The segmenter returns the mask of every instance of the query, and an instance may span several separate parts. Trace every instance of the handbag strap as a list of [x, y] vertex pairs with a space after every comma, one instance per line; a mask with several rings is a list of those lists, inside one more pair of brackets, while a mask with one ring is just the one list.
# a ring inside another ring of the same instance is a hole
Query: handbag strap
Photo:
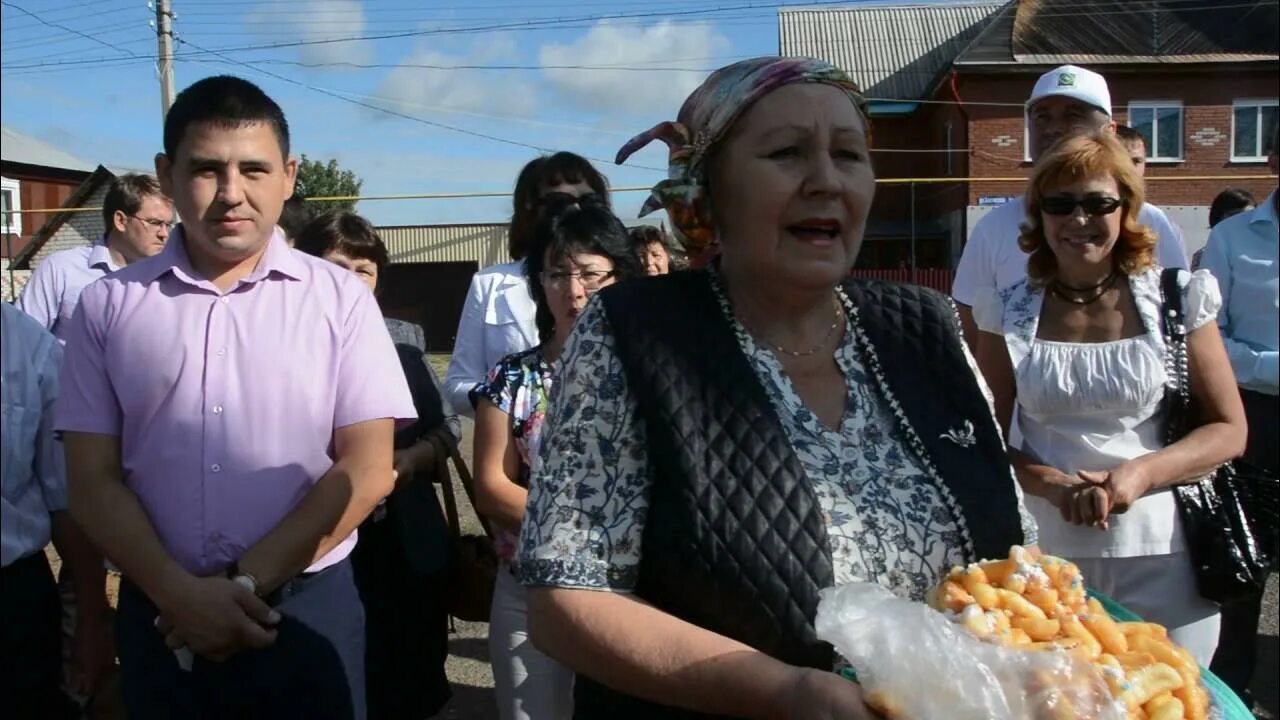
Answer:
[[442, 488], [446, 520], [453, 538], [457, 539], [462, 536], [462, 532], [456, 497], [449, 469], [451, 463], [484, 533], [492, 539], [494, 535], [489, 523], [478, 511], [475, 498], [474, 481], [465, 461], [454, 442], [445, 442], [437, 445], [437, 451], [447, 451], [447, 456], [442, 452], [437, 453], [437, 471], [436, 476]]
[[1191, 425], [1191, 402], [1186, 323], [1182, 293], [1178, 283], [1178, 268], [1167, 268], [1162, 271], [1160, 280], [1162, 300], [1162, 327], [1166, 343], [1166, 367], [1168, 382], [1166, 389], [1166, 401], [1168, 409], [1167, 426], [1167, 444], [1174, 444], [1189, 432]]
[[479, 512], [475, 497], [475, 488], [473, 478], [456, 445], [450, 445], [450, 458], [458, 475], [465, 494], [486, 536], [493, 538], [494, 533], [487, 519]]

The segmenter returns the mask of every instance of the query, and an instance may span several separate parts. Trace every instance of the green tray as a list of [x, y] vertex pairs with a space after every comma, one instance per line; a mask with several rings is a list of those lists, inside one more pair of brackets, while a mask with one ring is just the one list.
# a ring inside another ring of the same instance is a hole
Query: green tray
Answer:
[[[1211, 707], [1210, 720], [1254, 720], [1254, 716], [1241, 700], [1226, 684], [1207, 669], [1201, 667], [1201, 681], [1210, 695]], [[1089, 596], [1096, 598], [1113, 619], [1119, 622], [1128, 622], [1143, 621], [1141, 618], [1104, 594], [1088, 589]], [[840, 673], [849, 680], [857, 681], [856, 673], [850, 668], [846, 668]]]

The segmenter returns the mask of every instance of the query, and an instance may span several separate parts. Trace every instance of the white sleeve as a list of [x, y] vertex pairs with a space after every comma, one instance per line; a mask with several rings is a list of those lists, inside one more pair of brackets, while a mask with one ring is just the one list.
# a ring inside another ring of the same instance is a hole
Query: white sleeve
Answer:
[[970, 234], [957, 267], [951, 295], [957, 303], [968, 306], [972, 308], [977, 299], [979, 291], [985, 288], [995, 289], [997, 285], [995, 270], [991, 256], [991, 228], [994, 210], [978, 221]]
[[993, 288], [983, 287], [976, 293], [972, 307], [974, 320], [980, 330], [986, 332], [999, 335], [1003, 333], [1003, 324], [1004, 307], [998, 291]]
[[1216, 320], [1223, 303], [1218, 283], [1214, 276], [1206, 268], [1192, 273], [1179, 273], [1180, 283], [1186, 281], [1182, 288], [1184, 307], [1188, 333], [1193, 332], [1212, 320]]
[[447, 371], [444, 388], [448, 398], [456, 413], [474, 418], [474, 410], [469, 396], [472, 389], [486, 380], [489, 368], [485, 366], [485, 352], [484, 311], [487, 300], [482, 275], [478, 274], [472, 278], [458, 326], [453, 353]]
[[1157, 262], [1161, 267], [1185, 269], [1189, 267], [1189, 263], [1185, 247], [1185, 243], [1181, 229], [1173, 222], [1165, 214], [1152, 206], [1148, 205], [1152, 210], [1150, 214], [1150, 226], [1157, 234], [1158, 239], [1156, 248]]

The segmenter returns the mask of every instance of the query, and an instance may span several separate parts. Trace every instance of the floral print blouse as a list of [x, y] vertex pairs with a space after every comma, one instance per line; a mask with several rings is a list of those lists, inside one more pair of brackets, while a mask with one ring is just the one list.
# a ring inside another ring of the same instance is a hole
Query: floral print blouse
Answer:
[[[545, 421], [553, 382], [554, 366], [543, 358], [540, 345], [529, 350], [505, 357], [490, 372], [486, 381], [471, 391], [472, 404], [479, 399], [487, 399], [509, 416], [513, 440], [521, 461], [521, 477], [517, 479], [520, 485], [528, 486], [531, 458], [536, 457]], [[512, 533], [495, 527], [495, 549], [502, 562], [509, 563], [514, 559], [518, 538]]]
[[[902, 597], [921, 601], [953, 565], [965, 562], [965, 534], [959, 513], [901, 436], [886, 394], [863, 360], [864, 342], [854, 321], [834, 356], [848, 386], [848, 397], [839, 431], [826, 427], [804, 405], [779, 361], [770, 350], [757, 344], [736, 319], [715, 273], [708, 272], [726, 319], [772, 403], [825, 515], [837, 585], [857, 580], [878, 582]], [[517, 563], [517, 575], [524, 584], [631, 592], [637, 583], [650, 481], [645, 433], [602, 305], [593, 299], [579, 319], [562, 355], [562, 370], [539, 459], [535, 463]], [[1035, 523], [1024, 510], [1022, 517], [1027, 544], [1035, 543]], [[849, 318], [855, 315], [848, 299], [841, 294]]]

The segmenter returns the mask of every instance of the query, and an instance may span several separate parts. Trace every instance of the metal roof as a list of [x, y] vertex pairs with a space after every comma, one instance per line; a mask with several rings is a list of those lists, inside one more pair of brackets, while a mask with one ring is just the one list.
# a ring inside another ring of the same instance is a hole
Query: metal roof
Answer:
[[475, 262], [481, 268], [510, 260], [507, 247], [508, 223], [488, 224], [414, 226], [391, 226], [375, 228], [386, 246], [392, 263]]
[[27, 165], [86, 172], [93, 172], [98, 165], [81, 160], [44, 142], [16, 131], [8, 127], [1, 127], [0, 132], [0, 160]]
[[783, 9], [779, 11], [780, 55], [822, 58], [841, 68], [857, 81], [869, 98], [895, 100], [919, 100], [929, 93], [940, 76], [986, 25], [988, 19], [1008, 3], [1002, 2], [870, 6], [822, 9]]
[[1238, 0], [1216, 6], [1210, 3], [1181, 0], [1148, 0], [1139, 4], [1128, 0], [1092, 0], [1087, 7], [1074, 0], [1019, 0], [1000, 12], [955, 62], [960, 65], [1149, 64], [1232, 63], [1280, 60], [1277, 4], [1272, 0]]

